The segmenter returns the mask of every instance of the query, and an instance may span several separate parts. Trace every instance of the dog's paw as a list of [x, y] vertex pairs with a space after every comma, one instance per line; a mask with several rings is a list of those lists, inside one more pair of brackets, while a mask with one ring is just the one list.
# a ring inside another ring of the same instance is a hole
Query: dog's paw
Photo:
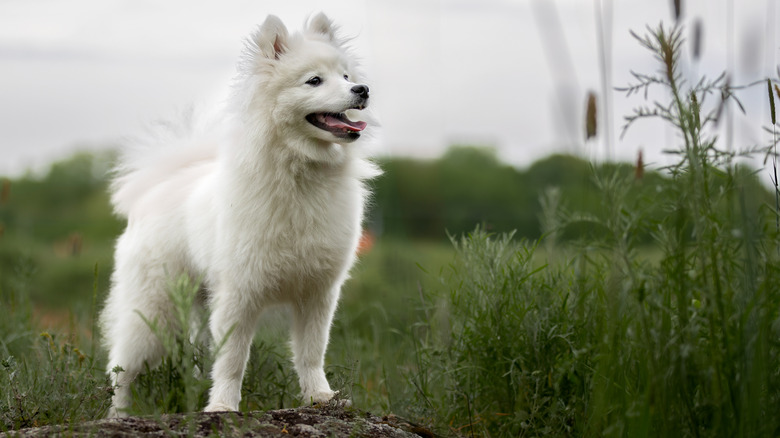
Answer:
[[312, 405], [333, 405], [339, 407], [351, 407], [352, 404], [350, 399], [344, 398], [339, 397], [339, 391], [323, 391], [313, 394], [306, 398]]
[[325, 391], [320, 391], [304, 395], [304, 401], [309, 403], [314, 404], [326, 403], [333, 399], [337, 392], [330, 390]]
[[231, 407], [221, 403], [210, 403], [204, 410], [204, 412], [233, 412], [237, 410], [237, 409]]

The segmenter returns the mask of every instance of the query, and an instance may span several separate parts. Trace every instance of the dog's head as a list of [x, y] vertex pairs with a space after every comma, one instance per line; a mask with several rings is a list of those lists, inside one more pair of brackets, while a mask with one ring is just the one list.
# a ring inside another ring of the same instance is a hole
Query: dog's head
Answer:
[[290, 35], [280, 19], [275, 16], [269, 16], [247, 43], [240, 69], [240, 76], [235, 93], [240, 105], [239, 109], [245, 119], [279, 135], [309, 158], [329, 160], [338, 148], [358, 139], [368, 123], [359, 120], [357, 111], [365, 109], [369, 102], [369, 87], [362, 83], [342, 41], [337, 38], [334, 24], [321, 12], [309, 20], [303, 32]]

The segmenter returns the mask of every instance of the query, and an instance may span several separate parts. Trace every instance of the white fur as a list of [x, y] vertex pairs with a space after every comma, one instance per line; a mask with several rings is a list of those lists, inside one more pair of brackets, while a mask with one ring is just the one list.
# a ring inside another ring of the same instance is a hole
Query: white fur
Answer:
[[[294, 364], [305, 401], [326, 402], [334, 395], [324, 375], [324, 358], [330, 327], [341, 288], [355, 257], [367, 191], [362, 182], [380, 173], [374, 165], [362, 158], [360, 145], [307, 123], [305, 115], [315, 112], [342, 112], [354, 106], [357, 74], [329, 19], [321, 13], [310, 20], [303, 33], [290, 34], [279, 19], [270, 15], [246, 44], [232, 96], [224, 113], [207, 121], [195, 115], [181, 124], [164, 126], [147, 139], [140, 141], [121, 158], [112, 188], [114, 209], [128, 218], [127, 228], [117, 241], [113, 284], [100, 320], [109, 357], [108, 371], [119, 365], [125, 372], [112, 375], [117, 388], [109, 416], [121, 415], [130, 404], [130, 384], [145, 365], [159, 364], [164, 349], [143, 318], [165, 324], [170, 323], [173, 310], [166, 286], [171, 277], [184, 273], [203, 280], [211, 308], [210, 330], [217, 350], [207, 411], [238, 410], [242, 380], [258, 316], [268, 305], [281, 303], [291, 307], [291, 335]], [[315, 74], [324, 80], [316, 87], [304, 83]]]

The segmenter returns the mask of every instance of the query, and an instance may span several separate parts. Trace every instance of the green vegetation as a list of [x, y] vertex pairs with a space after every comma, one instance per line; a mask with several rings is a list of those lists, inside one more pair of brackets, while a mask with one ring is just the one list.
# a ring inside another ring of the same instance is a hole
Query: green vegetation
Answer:
[[3, 180], [3, 195], [0, 202], [0, 288], [6, 290], [11, 287], [10, 281], [21, 275], [26, 293], [35, 304], [57, 309], [72, 307], [80, 318], [89, 319], [96, 262], [99, 268], [98, 291], [107, 290], [113, 251], [113, 241], [123, 229], [124, 224], [112, 215], [107, 192], [107, 171], [111, 157], [82, 153], [68, 160], [55, 164], [43, 179], [30, 175], [14, 181]]
[[[600, 195], [593, 179], [594, 170], [588, 162], [574, 156], [553, 155], [535, 163], [523, 171], [501, 163], [491, 149], [457, 146], [450, 149], [441, 159], [424, 162], [408, 159], [387, 159], [380, 164], [385, 174], [375, 184], [375, 207], [370, 219], [388, 235], [403, 237], [441, 240], [446, 238], [443, 229], [454, 235], [472, 231], [476, 224], [483, 224], [491, 231], [514, 232], [521, 237], [537, 240], [542, 234], [539, 215], [539, 197], [548, 189], [557, 189], [563, 203], [571, 210], [589, 214], [597, 214]], [[664, 178], [656, 172], [645, 172], [641, 184], [631, 184], [632, 189], [637, 195], [649, 191], [654, 191]], [[603, 164], [597, 169], [599, 173], [618, 173], [624, 176], [635, 175], [635, 167], [629, 164]], [[567, 237], [580, 236], [584, 230], [567, 232]]]
[[[381, 164], [387, 173], [375, 183], [376, 194], [369, 228], [381, 233], [372, 249], [362, 255], [344, 291], [328, 349], [329, 380], [359, 408], [396, 414], [449, 436], [656, 436], [771, 437], [780, 435], [780, 242], [775, 201], [749, 169], [735, 165], [735, 153], [721, 148], [707, 130], [719, 108], [705, 114], [701, 104], [708, 95], [732, 96], [722, 78], [689, 86], [681, 82], [676, 59], [682, 43], [679, 29], [657, 28], [638, 40], [663, 63], [658, 76], [638, 75], [628, 94], [658, 85], [667, 91], [671, 102], [636, 111], [628, 123], [660, 116], [677, 128], [682, 144], [674, 153], [679, 160], [661, 173], [639, 171], [629, 164], [591, 165], [575, 157], [553, 156], [521, 171], [500, 163], [489, 151], [456, 147], [440, 160], [425, 162], [388, 158]], [[0, 429], [76, 421], [103, 416], [111, 396], [93, 326], [96, 305], [106, 292], [112, 241], [123, 225], [109, 214], [102, 160], [84, 155], [56, 165], [45, 179], [24, 178], [4, 186], [0, 207], [0, 304], [6, 312], [0, 324]], [[137, 380], [133, 411], [150, 414], [202, 408], [208, 387], [209, 352], [184, 332], [157, 330], [170, 354], [163, 364]], [[244, 383], [241, 409], [267, 409], [299, 405], [297, 380], [290, 364], [283, 313], [273, 312], [259, 330]], [[180, 327], [188, 327], [196, 286], [180, 279], [170, 287], [181, 311]], [[52, 310], [75, 305], [74, 316], [52, 320]], [[50, 320], [69, 336], [39, 333]], [[449, 229], [451, 243], [441, 242]]]

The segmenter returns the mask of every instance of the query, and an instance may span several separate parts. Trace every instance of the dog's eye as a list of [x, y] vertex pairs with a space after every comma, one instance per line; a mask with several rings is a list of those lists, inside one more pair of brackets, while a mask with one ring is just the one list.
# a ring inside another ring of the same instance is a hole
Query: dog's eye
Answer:
[[344, 77], [344, 79], [348, 81], [349, 79], [349, 75], [346, 74], [342, 77]]
[[317, 86], [321, 84], [322, 80], [320, 77], [316, 76], [313, 77], [306, 81], [306, 84], [313, 86]]

